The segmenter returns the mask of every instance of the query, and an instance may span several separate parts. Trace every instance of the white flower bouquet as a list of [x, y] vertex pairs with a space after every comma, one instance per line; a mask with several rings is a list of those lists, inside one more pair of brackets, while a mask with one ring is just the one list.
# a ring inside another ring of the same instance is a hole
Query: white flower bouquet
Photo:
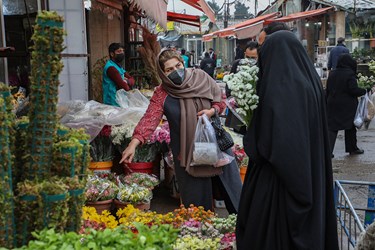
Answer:
[[235, 98], [237, 108], [234, 109], [238, 114], [242, 116], [243, 120], [248, 127], [250, 123], [253, 112], [258, 106], [259, 98], [256, 92], [256, 83], [258, 79], [257, 75], [260, 69], [256, 66], [250, 66], [247, 64], [243, 65], [239, 65], [239, 70], [237, 73], [224, 76], [223, 80], [228, 86], [231, 91], [232, 96]]

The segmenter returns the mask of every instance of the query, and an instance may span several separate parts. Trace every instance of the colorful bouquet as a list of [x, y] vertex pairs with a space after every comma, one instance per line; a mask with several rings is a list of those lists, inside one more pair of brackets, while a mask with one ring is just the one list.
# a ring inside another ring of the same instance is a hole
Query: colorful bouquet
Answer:
[[93, 162], [103, 162], [110, 161], [113, 159], [114, 151], [114, 147], [112, 142], [110, 138], [111, 132], [111, 126], [110, 126], [105, 125], [101, 131], [94, 139], [90, 144], [91, 145], [90, 150], [90, 154]]
[[87, 181], [85, 195], [86, 193], [86, 201], [93, 202], [97, 201], [101, 201], [113, 199], [115, 198], [118, 192], [118, 188], [115, 183], [112, 182], [106, 179], [102, 179], [97, 176], [89, 176]]
[[239, 115], [242, 115], [243, 119], [247, 126], [249, 125], [253, 112], [257, 107], [259, 98], [256, 94], [256, 83], [258, 79], [257, 75], [259, 70], [258, 66], [249, 66], [250, 62], [238, 66], [239, 70], [237, 73], [224, 76], [223, 81], [227, 83], [228, 86], [231, 91], [232, 95], [235, 99], [237, 107], [235, 110]]
[[151, 201], [152, 197], [152, 193], [150, 189], [140, 186], [136, 184], [130, 184], [132, 185], [128, 185], [121, 187], [120, 186], [120, 190], [117, 195], [117, 199], [121, 202], [128, 202], [132, 204], [147, 203]]
[[237, 165], [240, 167], [246, 165], [247, 167], [248, 162], [248, 158], [245, 152], [243, 147], [237, 144], [236, 144], [232, 147], [232, 151], [234, 155], [237, 162]]
[[132, 173], [123, 177], [123, 183], [127, 185], [136, 184], [140, 186], [144, 187], [151, 190], [156, 186], [159, 184], [159, 180], [154, 176], [148, 174], [142, 173]]
[[158, 142], [161, 143], [166, 142], [168, 145], [170, 142], [170, 131], [168, 121], [164, 122], [160, 125], [159, 125], [151, 136], [149, 141], [151, 142], [149, 143], [154, 143]]

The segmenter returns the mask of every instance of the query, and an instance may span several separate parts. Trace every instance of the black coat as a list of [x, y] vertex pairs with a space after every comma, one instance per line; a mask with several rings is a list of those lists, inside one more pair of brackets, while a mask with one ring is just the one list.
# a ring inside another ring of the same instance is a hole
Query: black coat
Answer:
[[329, 130], [334, 131], [349, 129], [353, 127], [353, 123], [358, 103], [358, 97], [365, 94], [366, 90], [358, 87], [356, 76], [356, 61], [348, 54], [344, 54], [339, 57], [337, 68], [331, 72], [328, 78], [327, 83], [326, 96], [327, 94], [327, 104], [328, 124]]
[[320, 79], [311, 61], [302, 45], [291, 31], [278, 31], [268, 36], [260, 51], [258, 64], [260, 68], [257, 89], [259, 97], [259, 105], [255, 112], [244, 140], [245, 150], [251, 160], [250, 167], [247, 171], [241, 195], [236, 231], [237, 249], [266, 250], [275, 250], [304, 249], [338, 250], [336, 217], [333, 194], [333, 183], [330, 146], [327, 126], [325, 98]]
[[200, 68], [212, 77], [214, 77], [213, 76], [215, 69], [215, 60], [209, 57], [204, 57], [200, 64]]

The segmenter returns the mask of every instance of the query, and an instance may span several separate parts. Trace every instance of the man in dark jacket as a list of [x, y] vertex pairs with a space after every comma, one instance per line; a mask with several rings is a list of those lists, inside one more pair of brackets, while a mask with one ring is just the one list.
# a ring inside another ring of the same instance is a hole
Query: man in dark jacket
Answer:
[[338, 131], [341, 130], [345, 130], [345, 148], [347, 153], [354, 154], [363, 154], [364, 150], [357, 148], [356, 129], [353, 123], [358, 103], [358, 97], [365, 94], [366, 90], [358, 87], [356, 75], [357, 62], [348, 54], [342, 54], [338, 59], [337, 68], [331, 72], [327, 80], [327, 87], [326, 91], [327, 101], [327, 112], [329, 133], [331, 150], [333, 152], [334, 147]]
[[213, 77], [215, 68], [215, 60], [211, 58], [210, 59], [210, 55], [207, 51], [204, 55], [204, 59], [202, 60], [200, 64], [200, 68], [204, 71], [209, 75], [212, 77]]
[[327, 68], [329, 69], [327, 70], [332, 70], [336, 69], [337, 64], [339, 56], [342, 54], [349, 54], [349, 51], [344, 44], [345, 38], [341, 37], [339, 37], [337, 41], [337, 44], [330, 52]]

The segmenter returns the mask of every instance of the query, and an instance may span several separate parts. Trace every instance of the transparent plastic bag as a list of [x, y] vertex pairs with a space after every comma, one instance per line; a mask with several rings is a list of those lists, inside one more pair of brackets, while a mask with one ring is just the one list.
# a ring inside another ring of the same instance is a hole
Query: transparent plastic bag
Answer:
[[215, 131], [210, 122], [207, 116], [205, 114], [199, 117], [195, 133], [194, 147], [193, 154], [193, 159], [190, 165], [211, 165], [217, 167], [225, 166], [235, 159], [235, 158], [225, 153], [220, 150], [217, 144], [216, 138]]
[[147, 108], [149, 104], [149, 100], [137, 89], [128, 92], [123, 89], [121, 89], [116, 92], [116, 101], [119, 106], [123, 108], [130, 108], [134, 107], [139, 108]]
[[361, 128], [365, 121], [367, 116], [368, 111], [367, 109], [367, 105], [369, 101], [368, 95], [366, 93], [365, 95], [361, 97], [359, 102], [357, 108], [354, 120], [354, 125], [359, 129]]

